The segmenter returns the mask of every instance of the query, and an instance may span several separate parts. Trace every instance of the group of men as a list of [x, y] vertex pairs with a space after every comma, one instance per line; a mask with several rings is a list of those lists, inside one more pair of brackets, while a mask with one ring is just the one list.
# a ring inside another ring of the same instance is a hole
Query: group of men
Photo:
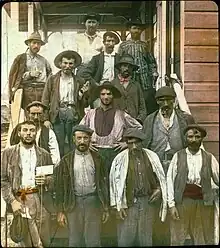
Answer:
[[[14, 222], [12, 226], [23, 228], [11, 228], [11, 239], [21, 243], [23, 247], [43, 247], [50, 246], [52, 236], [49, 232], [49, 216], [52, 204], [57, 214], [57, 221], [61, 227], [68, 226], [69, 247], [133, 246], [183, 245], [188, 234], [195, 245], [214, 244], [214, 202], [219, 183], [219, 170], [218, 163], [214, 156], [201, 148], [202, 141], [206, 134], [205, 129], [196, 124], [192, 116], [175, 107], [176, 94], [172, 87], [164, 86], [154, 92], [154, 83], [158, 75], [155, 59], [147, 49], [145, 42], [139, 40], [144, 26], [138, 20], [127, 23], [131, 34], [131, 39], [120, 43], [118, 54], [114, 50], [114, 46], [119, 43], [119, 39], [115, 33], [107, 31], [103, 36], [104, 50], [98, 41], [100, 36], [95, 32], [101, 16], [89, 14], [85, 17], [86, 32], [79, 37], [86, 39], [86, 46], [81, 47], [80, 51], [64, 51], [55, 57], [54, 64], [61, 70], [52, 76], [49, 63], [38, 52], [43, 42], [36, 32], [25, 42], [29, 48], [26, 53], [16, 58], [9, 75], [10, 101], [14, 99], [17, 89], [23, 88], [22, 108], [26, 111], [27, 120], [19, 124], [13, 131], [11, 137], [11, 146], [3, 151], [2, 160], [1, 189], [3, 197], [14, 213]], [[53, 173], [36, 173], [38, 167], [53, 165]], [[88, 59], [88, 45], [95, 55]], [[65, 149], [66, 138], [68, 143], [68, 153]], [[91, 109], [85, 110], [89, 105]]]

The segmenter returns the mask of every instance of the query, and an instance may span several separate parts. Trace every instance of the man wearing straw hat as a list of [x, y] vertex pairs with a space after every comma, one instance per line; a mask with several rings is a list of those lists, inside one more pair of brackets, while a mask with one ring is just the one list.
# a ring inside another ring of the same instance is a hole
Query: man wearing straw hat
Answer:
[[40, 101], [42, 96], [43, 91], [46, 81], [48, 77], [51, 73], [51, 68], [49, 62], [42, 56], [38, 54], [42, 45], [45, 45], [45, 43], [41, 38], [40, 34], [37, 32], [33, 32], [25, 42], [28, 47], [27, 51], [17, 56], [14, 61], [11, 68], [9, 75], [9, 103], [13, 102], [15, 93], [19, 88], [23, 88], [23, 95], [21, 105], [22, 109], [26, 108], [28, 104], [34, 101]]

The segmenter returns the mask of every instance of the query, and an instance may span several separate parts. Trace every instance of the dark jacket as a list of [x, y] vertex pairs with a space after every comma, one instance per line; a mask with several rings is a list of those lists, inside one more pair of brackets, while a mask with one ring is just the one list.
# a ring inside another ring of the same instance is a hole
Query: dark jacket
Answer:
[[122, 95], [121, 98], [115, 99], [114, 100], [114, 106], [117, 108], [122, 110], [126, 112], [134, 118], [138, 120], [139, 120], [142, 124], [146, 117], [146, 109], [145, 102], [141, 88], [138, 82], [135, 82], [132, 78], [129, 82], [128, 86], [125, 88], [121, 85], [118, 77], [116, 77], [111, 83], [118, 88]]
[[[27, 56], [26, 53], [22, 53], [16, 57], [12, 65], [9, 73], [9, 77], [8, 81], [9, 85], [9, 102], [10, 104], [13, 100], [15, 92], [21, 85], [22, 79], [23, 74], [25, 73], [26, 67]], [[46, 72], [47, 76], [49, 76], [52, 72], [51, 67], [49, 70], [46, 66], [47, 71]], [[12, 89], [13, 87], [13, 91]]]
[[[151, 144], [153, 137], [153, 127], [155, 119], [159, 111], [160, 110], [158, 110], [147, 116], [144, 122], [143, 127], [143, 131], [145, 134], [146, 138], [143, 143], [145, 148], [149, 148]], [[183, 149], [185, 146], [186, 148], [186, 144], [183, 132], [186, 127], [190, 124], [194, 124], [195, 122], [193, 117], [185, 112], [182, 111], [178, 109], [173, 110], [175, 111], [178, 120], [181, 133], [181, 136], [182, 142], [184, 145]]]
[[[60, 71], [55, 74], [56, 75], [51, 75], [48, 79], [45, 86], [42, 97], [42, 103], [48, 106], [49, 110], [50, 111], [45, 114], [45, 119], [51, 121], [49, 122], [54, 123], [59, 111], [60, 97], [60, 85], [61, 69]], [[84, 83], [83, 79], [73, 74], [74, 81], [75, 87], [74, 93], [74, 97], [76, 105], [76, 110], [80, 118], [81, 119], [84, 115], [84, 108], [88, 106], [87, 102], [86, 97], [83, 97], [80, 101], [79, 98], [79, 91], [82, 87]]]
[[[66, 155], [62, 158], [59, 164], [55, 169], [54, 177], [54, 181], [56, 196], [56, 206], [58, 212], [72, 212], [75, 206], [74, 182], [74, 168], [73, 170], [74, 162], [75, 150]], [[95, 167], [95, 178], [97, 193], [98, 196], [102, 205], [103, 209], [107, 210], [109, 203], [108, 182], [108, 178], [106, 169], [102, 159], [96, 152], [90, 151], [93, 158]]]

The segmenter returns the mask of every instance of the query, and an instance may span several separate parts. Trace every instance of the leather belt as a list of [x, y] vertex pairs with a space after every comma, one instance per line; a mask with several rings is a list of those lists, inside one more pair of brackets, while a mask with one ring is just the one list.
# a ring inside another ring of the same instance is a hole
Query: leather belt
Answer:
[[59, 108], [69, 108], [70, 107], [71, 108], [75, 106], [73, 103], [64, 102], [60, 102], [59, 106], [61, 107]]
[[22, 82], [21, 85], [26, 88], [27, 87], [31, 87], [40, 88], [45, 87], [45, 82], [38, 82], [28, 81], [24, 81], [26, 82]]
[[40, 191], [36, 188], [28, 188], [26, 189], [19, 189], [16, 194], [18, 196], [29, 194], [36, 193]]
[[92, 196], [96, 196], [97, 194], [97, 192], [91, 192], [93, 193], [89, 193], [84, 195], [79, 195], [75, 194], [76, 197], [83, 197]]

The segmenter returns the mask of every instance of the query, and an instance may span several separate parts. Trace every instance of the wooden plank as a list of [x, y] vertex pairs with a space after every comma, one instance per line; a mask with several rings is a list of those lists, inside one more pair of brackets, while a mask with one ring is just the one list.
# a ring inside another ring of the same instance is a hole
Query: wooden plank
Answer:
[[185, 15], [185, 28], [203, 28], [201, 29], [208, 28], [218, 28], [218, 13], [214, 12], [203, 12], [205, 13], [197, 12], [186, 12]]
[[218, 11], [218, 7], [216, 3], [215, 2], [210, 0], [211, 1], [185, 1], [185, 11]]
[[207, 125], [201, 125], [206, 129], [207, 133], [207, 135], [204, 140], [205, 141], [214, 142], [218, 142], [219, 140], [219, 124], [209, 124], [211, 125], [205, 124]]
[[185, 63], [184, 68], [185, 81], [210, 81], [208, 82], [214, 81], [218, 81], [219, 79], [219, 64], [217, 63]]
[[219, 51], [218, 46], [209, 46], [211, 47], [203, 46], [185, 46], [184, 51], [185, 56], [184, 58], [185, 62], [218, 62], [219, 60]]
[[203, 46], [201, 45], [212, 46], [217, 46], [218, 44], [218, 38], [219, 36], [218, 31], [217, 29], [212, 30], [206, 29], [202, 30], [198, 29], [185, 29], [185, 45], [196, 45]]
[[212, 153], [214, 156], [219, 156], [219, 142], [213, 142], [207, 141], [205, 142], [204, 140], [204, 147], [207, 151]]
[[196, 122], [205, 123], [210, 123], [214, 124], [215, 123], [219, 123], [219, 105], [217, 104], [198, 104], [200, 103], [195, 104], [189, 103], [189, 106], [190, 110], [196, 121]]
[[219, 85], [217, 84], [199, 84], [201, 83], [191, 84], [185, 83], [184, 86], [184, 93], [186, 98], [188, 102], [192, 103], [201, 102], [214, 103], [218, 103], [219, 101]]

